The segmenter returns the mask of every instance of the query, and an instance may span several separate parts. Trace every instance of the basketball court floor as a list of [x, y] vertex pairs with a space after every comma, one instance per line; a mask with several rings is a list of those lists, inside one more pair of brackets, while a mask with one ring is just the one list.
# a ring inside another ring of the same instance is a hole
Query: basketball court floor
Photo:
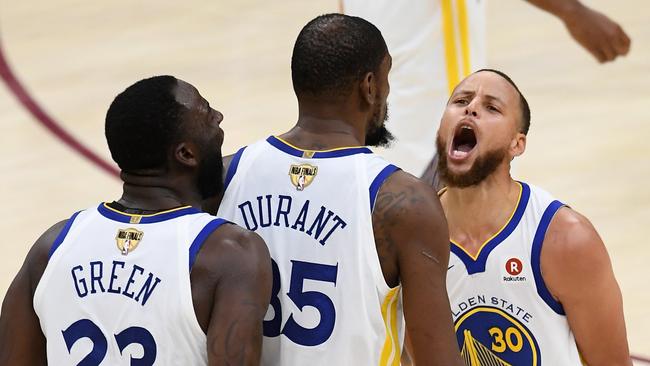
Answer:
[[[226, 132], [224, 154], [233, 152], [240, 146], [289, 128], [296, 121], [297, 109], [291, 86], [289, 63], [293, 42], [301, 27], [313, 16], [338, 9], [336, 0], [286, 0], [274, 3], [260, 0], [175, 2], [153, 1], [4, 0], [0, 2], [0, 40], [6, 58], [17, 77], [46, 112], [103, 159], [110, 159], [103, 135], [103, 121], [106, 110], [115, 95], [136, 80], [156, 74], [171, 74], [194, 84], [216, 109], [226, 115], [222, 126]], [[633, 40], [630, 55], [611, 64], [599, 65], [573, 41], [559, 21], [520, 0], [493, 0], [488, 3], [488, 66], [509, 72], [529, 101], [533, 116], [527, 151], [516, 164], [516, 177], [546, 189], [591, 219], [606, 243], [623, 293], [630, 348], [635, 353], [650, 356], [650, 285], [650, 245], [646, 229], [650, 229], [650, 5], [645, 0], [612, 1], [592, 0], [587, 2], [620, 22]], [[120, 181], [95, 166], [45, 130], [4, 85], [0, 87], [0, 190], [4, 204], [1, 216], [0, 297], [4, 294], [29, 248], [45, 229], [80, 209], [120, 197]]]

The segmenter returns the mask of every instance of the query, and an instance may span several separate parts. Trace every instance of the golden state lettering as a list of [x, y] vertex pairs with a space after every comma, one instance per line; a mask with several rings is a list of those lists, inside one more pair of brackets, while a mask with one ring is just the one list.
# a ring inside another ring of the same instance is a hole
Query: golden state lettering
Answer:
[[117, 261], [113, 260], [111, 266], [110, 273], [105, 273], [104, 262], [100, 261], [90, 261], [88, 266], [77, 265], [71, 269], [71, 273], [74, 285], [77, 295], [81, 298], [85, 297], [89, 294], [108, 293], [125, 296], [139, 303], [144, 306], [162, 280], [149, 271], [145, 276], [145, 269], [134, 264], [125, 269], [126, 263], [122, 261]]
[[299, 203], [295, 197], [280, 195], [256, 196], [256, 202], [246, 201], [238, 205], [244, 223], [248, 230], [254, 231], [261, 227], [279, 226], [302, 232], [318, 241], [321, 245], [325, 245], [328, 239], [337, 231], [344, 229], [348, 225], [340, 216], [323, 206], [312, 205], [309, 199]]

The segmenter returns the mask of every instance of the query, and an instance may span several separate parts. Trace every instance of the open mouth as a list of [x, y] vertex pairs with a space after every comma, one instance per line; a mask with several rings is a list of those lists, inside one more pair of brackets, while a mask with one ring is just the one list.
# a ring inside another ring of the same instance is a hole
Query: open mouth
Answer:
[[452, 144], [451, 149], [451, 153], [452, 157], [459, 158], [463, 158], [467, 156], [474, 149], [477, 144], [477, 141], [475, 133], [472, 127], [468, 125], [461, 125], [456, 131], [454, 135]]

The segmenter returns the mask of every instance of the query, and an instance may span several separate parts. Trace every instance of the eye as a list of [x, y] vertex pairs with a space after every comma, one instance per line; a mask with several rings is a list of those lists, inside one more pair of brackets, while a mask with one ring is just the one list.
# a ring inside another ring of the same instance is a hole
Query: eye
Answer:
[[452, 103], [457, 104], [463, 105], [467, 104], [467, 100], [464, 98], [458, 98], [452, 101], [454, 102]]
[[498, 112], [496, 113], [500, 112], [499, 109], [492, 105], [487, 105], [487, 107], [486, 107], [489, 111], [494, 112]]

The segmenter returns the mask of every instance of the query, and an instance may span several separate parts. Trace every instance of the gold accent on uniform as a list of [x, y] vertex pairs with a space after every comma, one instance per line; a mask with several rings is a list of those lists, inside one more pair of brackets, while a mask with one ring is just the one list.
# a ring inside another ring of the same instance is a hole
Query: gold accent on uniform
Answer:
[[296, 188], [298, 191], [302, 191], [308, 186], [312, 183], [318, 171], [318, 167], [308, 164], [301, 164], [299, 165], [291, 165], [290, 167], [289, 174], [291, 182]]
[[142, 216], [140, 215], [134, 215], [130, 217], [130, 219], [129, 223], [134, 224], [139, 224], [142, 218]]
[[115, 239], [116, 239], [118, 249], [119, 249], [122, 255], [126, 255], [136, 249], [144, 234], [143, 232], [133, 228], [126, 229], [119, 229]]
[[484, 365], [493, 366], [513, 366], [497, 356], [472, 336], [471, 331], [466, 329], [463, 333], [464, 335], [464, 343], [461, 352], [461, 356], [465, 362], [466, 365], [471, 366], [486, 366]]
[[304, 152], [303, 150], [302, 158], [313, 158], [313, 157], [316, 152], [317, 151], [313, 151], [305, 150]]

